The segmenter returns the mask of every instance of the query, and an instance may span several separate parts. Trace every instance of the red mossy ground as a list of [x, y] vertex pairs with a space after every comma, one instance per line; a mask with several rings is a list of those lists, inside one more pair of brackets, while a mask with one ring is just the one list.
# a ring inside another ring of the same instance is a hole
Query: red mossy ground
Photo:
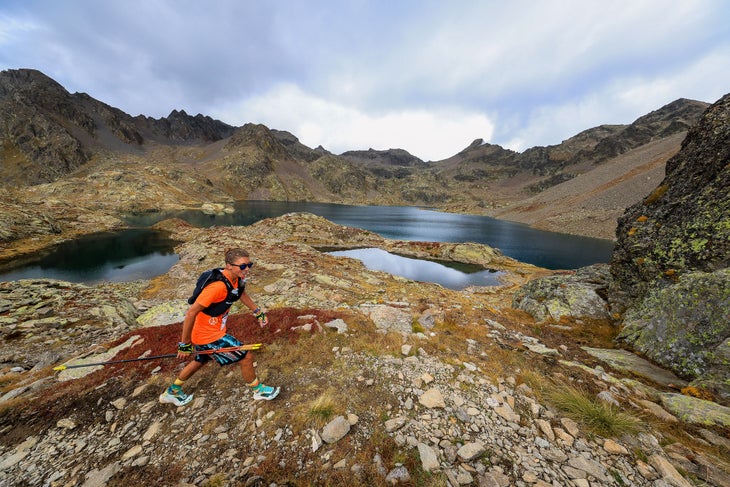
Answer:
[[[89, 375], [79, 379], [56, 383], [45, 389], [41, 395], [30, 400], [17, 399], [12, 406], [0, 411], [0, 431], [5, 425], [12, 424], [12, 428], [0, 435], [0, 441], [11, 444], [37, 431], [47, 428], [73, 412], [77, 421], [83, 421], [84, 412], [89, 410], [87, 405], [101, 400], [110, 401], [129, 394], [133, 388], [147, 380], [155, 368], [160, 367], [159, 374], [173, 376], [183, 363], [175, 358], [162, 359], [138, 361], [107, 365]], [[343, 317], [342, 313], [312, 309], [279, 308], [269, 311], [269, 326], [261, 328], [255, 318], [249, 313], [230, 315], [227, 324], [227, 332], [243, 343], [263, 343], [264, 347], [277, 341], [296, 343], [302, 333], [291, 329], [316, 320], [321, 324]], [[109, 361], [135, 359], [143, 356], [175, 354], [181, 334], [182, 322], [167, 325], [134, 329], [105, 346], [110, 348], [123, 343], [133, 336], [141, 337], [134, 346], [122, 350]], [[307, 316], [315, 318], [300, 319]]]

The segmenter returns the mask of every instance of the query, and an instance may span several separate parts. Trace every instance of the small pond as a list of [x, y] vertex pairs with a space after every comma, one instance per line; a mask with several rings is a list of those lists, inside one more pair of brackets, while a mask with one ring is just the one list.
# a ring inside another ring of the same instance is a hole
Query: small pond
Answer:
[[125, 282], [140, 279], [148, 279], [165, 273], [180, 259], [173, 249], [175, 243], [162, 232], [146, 229], [129, 229], [117, 232], [102, 232], [81, 237], [75, 240], [63, 242], [47, 250], [23, 259], [0, 263], [0, 281], [36, 278], [53, 279], [90, 284], [95, 284], [103, 281], [112, 282]]
[[496, 286], [500, 284], [498, 277], [505, 273], [492, 270], [486, 270], [478, 266], [440, 262], [410, 258], [390, 253], [378, 248], [364, 248], [349, 250], [327, 252], [332, 255], [350, 257], [360, 260], [368, 269], [382, 271], [416, 281], [437, 283], [449, 289], [460, 290], [470, 286]]

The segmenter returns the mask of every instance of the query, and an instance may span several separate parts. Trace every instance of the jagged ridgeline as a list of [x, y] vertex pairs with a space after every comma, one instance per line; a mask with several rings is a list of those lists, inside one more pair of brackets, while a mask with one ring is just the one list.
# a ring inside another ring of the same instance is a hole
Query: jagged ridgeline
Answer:
[[[130, 191], [116, 196], [112, 193], [104, 203], [119, 210], [150, 211], [165, 205], [190, 205], [208, 201], [214, 193], [218, 200], [256, 199], [321, 201], [366, 204], [412, 204], [436, 206], [445, 209], [483, 212], [515, 202], [564, 182], [638, 148], [688, 130], [708, 104], [682, 98], [640, 118], [630, 125], [607, 125], [589, 129], [557, 145], [531, 148], [521, 154], [477, 140], [456, 155], [440, 161], [424, 161], [401, 149], [348, 151], [338, 155], [319, 147], [312, 149], [301, 143], [294, 134], [254, 124], [235, 127], [201, 114], [193, 116], [174, 109], [167, 117], [156, 119], [142, 115], [132, 116], [82, 93], [71, 93], [39, 71], [24, 69], [0, 72], [0, 184], [15, 188], [51, 182], [50, 192], [85, 204], [86, 186], [112, 185], [118, 187], [130, 186]], [[677, 150], [679, 141], [665, 150]], [[98, 202], [96, 193], [86, 199]], [[133, 194], [143, 189], [148, 196]]]

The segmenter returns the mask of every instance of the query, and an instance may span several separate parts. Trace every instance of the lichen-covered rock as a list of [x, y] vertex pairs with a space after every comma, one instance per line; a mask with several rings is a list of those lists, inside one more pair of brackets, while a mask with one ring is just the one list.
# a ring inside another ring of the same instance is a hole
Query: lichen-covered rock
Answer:
[[608, 294], [612, 310], [619, 315], [639, 301], [653, 288], [672, 283], [679, 274], [697, 270], [709, 272], [728, 267], [730, 263], [730, 93], [707, 109], [698, 124], [690, 129], [679, 153], [667, 162], [665, 178], [657, 188], [641, 202], [627, 209], [618, 222], [616, 247], [611, 260], [612, 283]]
[[[724, 269], [713, 273], [695, 272], [681, 276], [677, 284], [650, 292], [639, 305], [632, 308], [626, 313], [623, 329], [617, 339], [687, 379], [701, 379], [706, 387], [711, 389], [723, 397], [730, 399], [730, 363], [727, 345], [730, 334], [730, 269]], [[702, 377], [711, 370], [713, 377]]]
[[164, 325], [183, 321], [186, 313], [190, 306], [186, 300], [180, 299], [176, 300], [166, 301], [158, 305], [153, 306], [145, 311], [137, 318], [137, 322], [141, 325], [146, 327]]
[[544, 321], [551, 319], [557, 321], [563, 316], [579, 318], [609, 319], [607, 302], [601, 297], [608, 285], [608, 265], [595, 265], [579, 269], [575, 274], [551, 276], [530, 281], [514, 294], [513, 307], [526, 311], [538, 321]]
[[726, 340], [729, 334], [728, 268], [730, 264], [730, 93], [707, 109], [698, 123], [690, 129], [679, 153], [667, 162], [665, 178], [657, 188], [641, 202], [629, 208], [619, 220], [616, 246], [611, 261], [611, 283], [608, 296], [614, 319], [624, 319], [624, 328], [619, 339], [684, 377], [694, 379], [726, 400], [730, 398], [730, 355]]
[[675, 393], [664, 393], [660, 397], [662, 405], [681, 420], [688, 423], [707, 426], [720, 426], [726, 428], [730, 427], [730, 408], [708, 401], [702, 399]]

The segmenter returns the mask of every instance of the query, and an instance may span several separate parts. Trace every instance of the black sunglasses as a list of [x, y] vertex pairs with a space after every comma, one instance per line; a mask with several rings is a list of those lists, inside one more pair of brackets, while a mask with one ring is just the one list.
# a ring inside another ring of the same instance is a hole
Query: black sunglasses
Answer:
[[235, 267], [239, 267], [241, 270], [245, 270], [247, 268], [252, 268], [254, 264], [253, 262], [248, 262], [250, 263], [244, 263], [239, 265], [233, 264], [229, 264]]

